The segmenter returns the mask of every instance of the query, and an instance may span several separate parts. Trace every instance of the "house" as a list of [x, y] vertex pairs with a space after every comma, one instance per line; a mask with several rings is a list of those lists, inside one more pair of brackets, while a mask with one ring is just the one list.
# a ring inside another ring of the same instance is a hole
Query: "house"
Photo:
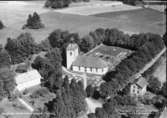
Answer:
[[40, 84], [41, 82], [41, 76], [37, 70], [33, 69], [26, 72], [22, 73], [17, 73], [15, 77], [16, 85], [16, 89], [19, 89], [17, 90], [22, 91], [29, 88]]
[[145, 78], [141, 76], [142, 77], [140, 77], [134, 81], [134, 83], [130, 85], [130, 95], [135, 96], [133, 95], [140, 96], [141, 96], [145, 94], [146, 92], [146, 90], [148, 83], [145, 79]]
[[104, 75], [112, 66], [112, 68], [115, 66], [123, 59], [129, 54], [131, 53], [131, 51], [119, 47], [111, 46], [107, 46], [102, 44], [89, 51], [90, 52], [81, 55], [80, 53], [79, 55], [79, 46], [75, 43], [71, 43], [67, 46], [66, 51], [66, 59], [67, 69], [69, 69], [76, 72], [89, 73], [89, 74]]

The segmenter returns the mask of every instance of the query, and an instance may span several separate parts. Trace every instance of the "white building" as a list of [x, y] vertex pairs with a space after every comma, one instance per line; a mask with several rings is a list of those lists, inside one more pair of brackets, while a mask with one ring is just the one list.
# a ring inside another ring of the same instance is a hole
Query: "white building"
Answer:
[[37, 70], [31, 70], [29, 71], [24, 73], [20, 73], [15, 76], [15, 80], [17, 85], [16, 88], [17, 89], [20, 91], [22, 91], [29, 88], [40, 84], [41, 82], [41, 76]]
[[66, 60], [67, 65], [67, 69], [70, 69], [73, 62], [75, 61], [79, 54], [79, 49], [78, 45], [74, 43], [71, 43], [67, 46], [66, 51], [66, 56], [67, 62]]
[[72, 70], [74, 71], [88, 73], [101, 75], [105, 74], [108, 70], [108, 64], [103, 60], [97, 57], [89, 56], [79, 56], [72, 64]]
[[130, 85], [130, 95], [134, 96], [135, 94], [137, 96], [141, 96], [145, 94], [146, 92], [146, 90], [148, 83], [145, 79], [145, 77], [144, 79], [141, 75], [141, 77], [137, 79], [134, 83]]
[[74, 43], [70, 43], [67, 47], [66, 52], [67, 65], [67, 69], [70, 69], [74, 71], [79, 72], [94, 74], [102, 75], [106, 73], [108, 70], [108, 63], [100, 58], [96, 57], [83, 55], [79, 55], [79, 49], [78, 45]]

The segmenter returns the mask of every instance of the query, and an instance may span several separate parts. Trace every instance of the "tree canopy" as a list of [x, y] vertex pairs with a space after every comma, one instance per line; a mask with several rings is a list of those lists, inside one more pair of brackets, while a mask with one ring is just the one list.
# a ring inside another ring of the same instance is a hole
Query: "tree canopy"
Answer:
[[23, 33], [21, 34], [15, 39], [8, 38], [7, 41], [6, 46], [5, 44], [5, 48], [9, 54], [11, 58], [11, 61], [13, 64], [20, 63], [25, 61], [27, 57], [31, 56], [33, 54], [38, 53], [40, 49], [38, 45], [36, 43], [31, 35], [32, 34], [27, 33]]
[[14, 77], [15, 75], [13, 71], [12, 71], [8, 68], [0, 68], [0, 99], [1, 99], [5, 97], [10, 97], [11, 94], [15, 87], [15, 82]]
[[[83, 93], [83, 87], [78, 84], [80, 83], [78, 83], [74, 80], [73, 79], [71, 83], [69, 83], [68, 77], [65, 77], [61, 87], [56, 93], [57, 97], [45, 104], [45, 105], [44, 109], [48, 110], [46, 112], [51, 114], [46, 118], [53, 118], [51, 117], [62, 118], [76, 118], [81, 112], [85, 112], [86, 110], [85, 96], [86, 97], [85, 93]], [[36, 116], [38, 116], [37, 114]], [[44, 117], [44, 114], [43, 115]]]
[[39, 15], [37, 14], [39, 13], [34, 12], [33, 15], [29, 14], [27, 21], [27, 22], [23, 27], [23, 29], [27, 28], [32, 29], [37, 29], [44, 28], [44, 25], [41, 21], [41, 19]]
[[73, 2], [81, 2], [82, 1], [87, 2], [90, 0], [48, 0], [46, 1], [44, 6], [48, 8], [52, 8], [55, 9], [62, 8], [69, 7], [70, 3]]

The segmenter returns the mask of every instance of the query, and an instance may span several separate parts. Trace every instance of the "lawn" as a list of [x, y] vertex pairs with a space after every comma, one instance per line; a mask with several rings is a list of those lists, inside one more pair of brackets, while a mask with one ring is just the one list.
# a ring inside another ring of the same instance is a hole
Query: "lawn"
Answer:
[[4, 111], [0, 116], [2, 116], [2, 117], [3, 118], [3, 116], [8, 116], [12, 116], [12, 118], [29, 118], [31, 114], [31, 112], [24, 107], [17, 99], [13, 101], [10, 101], [6, 99], [4, 99], [4, 100], [0, 102], [0, 108], [3, 108], [4, 110]]

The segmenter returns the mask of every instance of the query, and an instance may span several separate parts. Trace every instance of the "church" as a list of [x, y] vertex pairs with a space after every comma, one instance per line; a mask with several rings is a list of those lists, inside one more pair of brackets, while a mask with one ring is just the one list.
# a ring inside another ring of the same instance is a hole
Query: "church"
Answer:
[[99, 75], [104, 75], [110, 69], [114, 67], [114, 63], [115, 64], [119, 62], [129, 54], [130, 54], [129, 50], [124, 49], [119, 47], [109, 46], [107, 46], [103, 44], [100, 45], [91, 50], [87, 53], [81, 55], [79, 52], [79, 46], [75, 43], [71, 43], [67, 46], [66, 51], [66, 63], [67, 69], [71, 70], [75, 72], [79, 72], [83, 73]]

